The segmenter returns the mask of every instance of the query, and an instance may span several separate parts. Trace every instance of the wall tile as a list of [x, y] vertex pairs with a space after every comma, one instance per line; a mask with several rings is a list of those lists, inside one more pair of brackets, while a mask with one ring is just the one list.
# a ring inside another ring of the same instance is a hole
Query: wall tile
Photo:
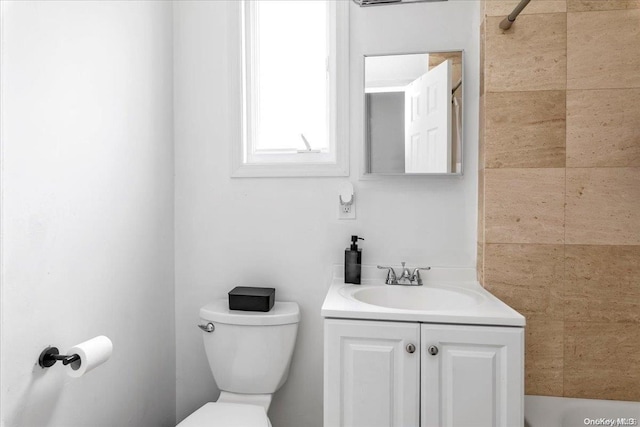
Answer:
[[564, 351], [563, 344], [564, 331], [563, 322], [548, 320], [541, 316], [527, 316], [527, 326], [525, 330], [525, 393], [531, 395], [563, 396], [563, 355]]
[[517, 23], [508, 31], [501, 30], [498, 26], [503, 17], [488, 17], [486, 23], [485, 68], [485, 86], [487, 92], [545, 90], [562, 90], [566, 88], [566, 13], [527, 15], [519, 17]]
[[565, 101], [565, 91], [533, 91], [531, 92], [516, 92], [490, 93], [486, 95], [485, 114], [486, 120], [485, 157], [486, 167], [492, 168], [505, 167], [565, 167], [565, 118], [566, 114]]
[[564, 242], [564, 188], [565, 184], [564, 169], [485, 169], [485, 241], [491, 243], [542, 243], [555, 244]]
[[563, 320], [562, 292], [564, 272], [564, 245], [500, 244], [487, 244], [485, 248], [485, 268], [484, 275], [486, 288], [495, 295], [510, 306], [524, 315], [541, 314], [547, 319]]
[[484, 243], [477, 246], [485, 287], [527, 316], [526, 341], [526, 394], [640, 401], [640, 223], [640, 21], [640, 0], [538, 0], [531, 2], [509, 32], [497, 29], [500, 21], [514, 8], [518, 1], [487, 0], [485, 5], [484, 40], [481, 62], [484, 100], [482, 161], [484, 185], [484, 216], [479, 202], [479, 215], [484, 218]]
[[640, 88], [640, 18], [640, 9], [634, 10], [619, 10], [590, 13], [567, 13], [567, 85], [569, 89]]
[[567, 167], [576, 167], [640, 166], [640, 89], [606, 89], [604, 90], [580, 90], [567, 92]]
[[566, 258], [566, 278], [564, 296], [565, 306], [564, 310], [565, 320], [574, 321], [598, 321], [613, 322], [620, 321], [640, 323], [640, 246], [581, 246], [567, 245], [565, 254]]
[[484, 258], [483, 254], [484, 250], [484, 244], [479, 242], [477, 244], [477, 262], [476, 267], [477, 271], [477, 275], [479, 283], [483, 286], [485, 285], [484, 278]]
[[564, 369], [564, 395], [573, 397], [617, 400], [640, 401], [640, 333], [640, 329], [636, 323], [565, 322]]
[[487, 95], [481, 95], [479, 102], [479, 131], [478, 154], [478, 158], [479, 170], [483, 170], [485, 167], [485, 151], [486, 117], [486, 101]]
[[485, 227], [484, 222], [484, 170], [480, 170], [478, 176], [478, 242], [484, 243], [485, 239], [484, 232]]
[[439, 65], [447, 60], [450, 60], [451, 68], [451, 79], [454, 84], [459, 81], [462, 77], [462, 55], [458, 52], [433, 52], [428, 55], [429, 66], [429, 70]]
[[567, 168], [566, 173], [566, 244], [640, 245], [640, 168]]
[[640, 0], [567, 0], [567, 10], [571, 12], [597, 11], [623, 9], [636, 9], [640, 8]]
[[[522, 11], [520, 16], [529, 14], [552, 13], [562, 13], [567, 11], [567, 0], [537, 0], [532, 2]], [[519, 0], [487, 0], [486, 3], [485, 12], [487, 16], [499, 16], [504, 17], [511, 13], [520, 2]]]

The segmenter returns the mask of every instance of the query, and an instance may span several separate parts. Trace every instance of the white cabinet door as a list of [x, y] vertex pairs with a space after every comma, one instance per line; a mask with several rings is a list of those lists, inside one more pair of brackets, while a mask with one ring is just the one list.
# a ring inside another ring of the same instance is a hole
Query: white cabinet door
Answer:
[[[423, 324], [421, 328], [421, 358], [422, 362], [421, 383], [422, 398], [421, 413], [421, 427], [512, 427], [523, 426], [524, 370], [523, 364], [524, 338], [524, 328]], [[437, 354], [431, 355], [428, 350], [431, 345], [437, 347]]]
[[[324, 384], [324, 427], [419, 427], [420, 336], [419, 323], [362, 321], [356, 320], [326, 319], [325, 323]], [[409, 344], [415, 345], [415, 350], [412, 354], [406, 349]]]

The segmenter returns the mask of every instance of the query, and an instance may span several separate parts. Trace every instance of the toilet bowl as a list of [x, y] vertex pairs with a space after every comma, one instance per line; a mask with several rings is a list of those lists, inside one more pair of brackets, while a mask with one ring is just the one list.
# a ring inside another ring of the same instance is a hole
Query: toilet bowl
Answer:
[[177, 427], [272, 427], [267, 415], [273, 393], [279, 389], [287, 379], [296, 338], [300, 315], [298, 305], [293, 302], [276, 302], [270, 312], [254, 312], [229, 310], [227, 299], [222, 299], [200, 308], [205, 350], [213, 376], [221, 393], [217, 401], [207, 403], [180, 423]]

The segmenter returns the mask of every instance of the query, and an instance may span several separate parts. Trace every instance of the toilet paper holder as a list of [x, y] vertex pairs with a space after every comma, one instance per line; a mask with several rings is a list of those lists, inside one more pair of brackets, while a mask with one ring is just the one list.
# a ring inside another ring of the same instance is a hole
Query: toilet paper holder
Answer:
[[60, 355], [58, 348], [50, 346], [42, 351], [39, 357], [38, 361], [39, 365], [43, 368], [48, 368], [54, 365], [58, 361], [62, 361], [63, 365], [67, 365], [76, 361], [80, 361], [80, 357], [78, 354], [68, 355]]

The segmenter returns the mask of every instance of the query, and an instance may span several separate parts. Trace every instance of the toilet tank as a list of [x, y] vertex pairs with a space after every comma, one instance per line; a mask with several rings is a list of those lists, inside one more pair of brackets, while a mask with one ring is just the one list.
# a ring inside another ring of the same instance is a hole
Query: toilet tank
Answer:
[[276, 302], [270, 312], [254, 312], [229, 310], [227, 299], [222, 299], [202, 307], [200, 311], [201, 321], [205, 324], [212, 323], [215, 328], [213, 332], [202, 332], [206, 354], [218, 388], [223, 391], [245, 394], [271, 394], [280, 388], [287, 379], [292, 355], [295, 344], [300, 315], [298, 305], [293, 302]]

